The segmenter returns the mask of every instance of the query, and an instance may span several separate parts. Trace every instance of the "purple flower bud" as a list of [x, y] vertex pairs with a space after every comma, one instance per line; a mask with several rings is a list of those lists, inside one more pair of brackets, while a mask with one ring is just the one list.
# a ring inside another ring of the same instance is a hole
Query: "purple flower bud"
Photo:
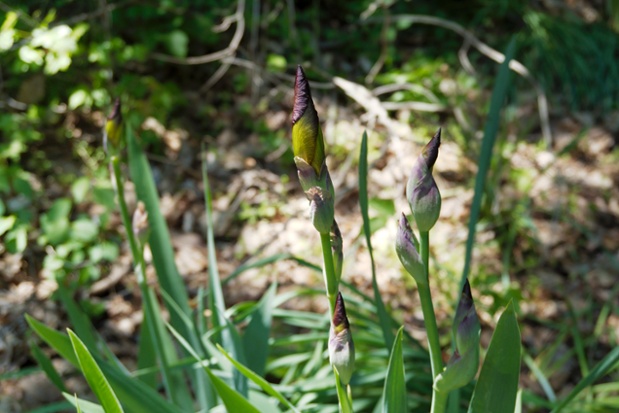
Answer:
[[120, 99], [116, 98], [113, 109], [107, 119], [105, 127], [103, 141], [104, 148], [107, 152], [108, 141], [113, 147], [118, 147], [120, 141], [122, 136], [122, 117], [121, 104]]
[[456, 344], [456, 349], [461, 353], [467, 352], [470, 348], [475, 347], [479, 348], [480, 334], [480, 323], [475, 308], [471, 292], [470, 285], [467, 278], [465, 282], [458, 307], [454, 319], [454, 324]]
[[449, 391], [463, 386], [470, 382], [475, 376], [477, 372], [479, 363], [480, 333], [480, 324], [475, 309], [468, 280], [466, 280], [454, 320], [454, 324], [456, 348], [445, 369], [436, 379], [434, 386], [438, 391]]
[[294, 156], [303, 159], [307, 164], [311, 165], [317, 175], [321, 173], [322, 166], [325, 161], [325, 156], [324, 141], [320, 127], [317, 113], [312, 100], [309, 83], [301, 66], [298, 66], [296, 75], [295, 84], [294, 104], [292, 115], [292, 143]]
[[434, 226], [440, 214], [441, 204], [441, 197], [440, 192], [432, 175], [432, 170], [438, 156], [438, 152], [440, 144], [441, 130], [440, 128], [424, 149], [417, 159], [415, 164], [412, 169], [406, 188], [406, 195], [414, 217], [417, 227], [420, 232], [427, 232]]
[[341, 233], [337, 222], [333, 220], [330, 236], [331, 240], [331, 245], [334, 261], [334, 265], [335, 275], [338, 282], [341, 278], [343, 261], [343, 241]]
[[328, 346], [330, 363], [337, 371], [343, 386], [349, 383], [354, 370], [355, 356], [354, 345], [342, 295], [338, 292], [330, 329]]
[[408, 273], [412, 275], [416, 282], [423, 285], [427, 285], [428, 281], [425, 272], [425, 266], [418, 251], [418, 246], [419, 244], [414, 234], [404, 213], [402, 213], [398, 225], [398, 230], [396, 238], [396, 252], [402, 264]]

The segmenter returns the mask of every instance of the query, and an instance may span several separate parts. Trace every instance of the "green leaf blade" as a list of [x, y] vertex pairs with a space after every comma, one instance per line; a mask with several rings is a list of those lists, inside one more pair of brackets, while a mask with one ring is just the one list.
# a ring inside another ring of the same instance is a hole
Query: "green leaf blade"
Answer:
[[389, 361], [388, 369], [383, 392], [383, 413], [406, 413], [407, 409], [406, 390], [406, 386], [402, 346], [403, 326], [398, 331], [395, 337], [394, 342]]
[[379, 319], [386, 347], [391, 348], [394, 341], [394, 336], [391, 329], [392, 323], [379, 291], [376, 275], [376, 271], [371, 240], [371, 224], [368, 211], [368, 189], [367, 185], [368, 169], [368, 161], [367, 132], [364, 131], [362, 138], [359, 160], [359, 203], [363, 220], [363, 229], [371, 261], [372, 277], [372, 286], [374, 294], [374, 301]]
[[82, 372], [91, 388], [99, 400], [105, 412], [110, 413], [124, 413], [121, 404], [106, 378], [84, 343], [70, 329], [67, 330]]
[[495, 413], [514, 412], [517, 396], [520, 370], [521, 350], [521, 337], [513, 305], [511, 301], [500, 318], [491, 340], [471, 402], [468, 413]]

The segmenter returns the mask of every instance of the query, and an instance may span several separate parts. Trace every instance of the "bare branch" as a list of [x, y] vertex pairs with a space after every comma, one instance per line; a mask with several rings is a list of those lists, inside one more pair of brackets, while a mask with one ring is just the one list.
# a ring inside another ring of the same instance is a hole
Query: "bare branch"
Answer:
[[216, 52], [204, 55], [185, 58], [179, 58], [172, 56], [158, 53], [154, 53], [151, 57], [157, 60], [180, 65], [198, 65], [218, 61], [235, 54], [239, 46], [244, 34], [245, 24], [244, 14], [245, 0], [239, 0], [237, 4], [237, 9], [234, 15], [226, 17], [222, 23], [216, 28], [219, 30], [230, 26], [232, 22], [236, 22], [236, 29], [230, 43], [226, 48]]
[[[392, 21], [409, 23], [424, 24], [440, 27], [453, 31], [461, 36], [481, 53], [497, 63], [502, 63], [505, 59], [505, 55], [494, 49], [477, 38], [473, 33], [462, 26], [454, 22], [433, 16], [409, 14], [391, 16]], [[552, 135], [549, 118], [547, 98], [542, 87], [523, 64], [513, 58], [509, 64], [510, 69], [529, 81], [536, 90], [542, 134], [547, 145], [550, 146], [552, 142]], [[375, 24], [383, 20], [376, 18], [371, 18], [365, 21]]]

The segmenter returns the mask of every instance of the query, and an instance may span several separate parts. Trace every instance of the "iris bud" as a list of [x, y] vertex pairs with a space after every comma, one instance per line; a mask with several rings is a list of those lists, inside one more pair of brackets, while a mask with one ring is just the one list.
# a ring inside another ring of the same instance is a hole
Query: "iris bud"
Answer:
[[107, 152], [108, 141], [112, 147], [117, 148], [119, 145], [122, 135], [122, 121], [121, 104], [120, 99], [116, 98], [113, 109], [111, 113], [107, 118], [105, 126], [103, 143], [105, 151]]
[[293, 151], [295, 158], [300, 158], [312, 167], [317, 175], [320, 175], [325, 158], [324, 140], [319, 123], [318, 115], [313, 103], [310, 90], [309, 83], [301, 66], [298, 66], [296, 75], [294, 93], [294, 103], [292, 117], [292, 141]]
[[340, 279], [341, 279], [343, 263], [343, 241], [341, 233], [337, 223], [334, 219], [333, 222], [330, 234], [332, 251], [334, 259], [334, 266], [335, 274], [338, 284]]
[[396, 239], [396, 252], [402, 264], [407, 271], [415, 280], [418, 284], [427, 285], [428, 281], [425, 272], [425, 266], [420, 255], [418, 250], [419, 244], [414, 234], [404, 213], [402, 213], [398, 225], [398, 229]]
[[338, 292], [330, 329], [328, 347], [330, 364], [337, 370], [342, 384], [345, 386], [349, 383], [354, 370], [355, 356], [354, 345], [342, 295]]
[[479, 362], [480, 334], [480, 324], [475, 309], [468, 280], [466, 280], [454, 320], [454, 333], [456, 345], [456, 349], [443, 372], [437, 376], [434, 386], [438, 391], [449, 391], [462, 387], [471, 381], [477, 373]]
[[427, 232], [434, 226], [440, 214], [441, 204], [441, 195], [432, 174], [432, 170], [437, 158], [440, 144], [441, 130], [440, 128], [424, 149], [417, 159], [407, 183], [406, 192], [406, 196], [412, 211], [417, 227], [420, 232]]

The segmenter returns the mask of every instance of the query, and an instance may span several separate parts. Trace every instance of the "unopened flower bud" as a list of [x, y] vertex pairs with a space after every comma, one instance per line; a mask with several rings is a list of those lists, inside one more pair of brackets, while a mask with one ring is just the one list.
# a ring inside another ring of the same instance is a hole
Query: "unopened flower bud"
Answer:
[[432, 170], [437, 158], [440, 144], [441, 130], [440, 128], [424, 149], [417, 159], [407, 183], [406, 192], [407, 199], [411, 208], [417, 227], [420, 232], [427, 232], [434, 226], [440, 214], [441, 204], [441, 197], [440, 192], [432, 175]]
[[122, 135], [122, 120], [121, 104], [120, 99], [116, 98], [113, 109], [106, 121], [104, 135], [103, 143], [105, 151], [107, 151], [108, 142], [113, 146], [111, 147], [117, 148], [120, 142]]
[[427, 285], [428, 281], [425, 272], [425, 266], [418, 251], [419, 244], [414, 234], [404, 213], [402, 213], [398, 225], [398, 229], [396, 239], [396, 252], [402, 264], [409, 274], [414, 278], [416, 282], [423, 285]]
[[149, 235], [148, 212], [146, 211], [144, 203], [140, 201], [138, 202], [136, 210], [134, 212], [132, 219], [132, 230], [136, 239], [137, 239], [141, 248], [143, 248], [147, 240]]
[[323, 192], [322, 188], [318, 187], [314, 187], [309, 189], [306, 194], [310, 202], [310, 218], [317, 231], [322, 234], [329, 234], [334, 221], [334, 203], [329, 192]]
[[443, 372], [437, 377], [434, 385], [437, 390], [447, 392], [465, 385], [471, 381], [477, 373], [479, 362], [480, 332], [480, 324], [475, 309], [468, 280], [466, 280], [454, 320], [454, 327], [455, 333], [456, 349]]
[[475, 308], [468, 279], [465, 282], [458, 307], [454, 319], [454, 324], [456, 344], [457, 350], [461, 353], [466, 353], [471, 347], [479, 348], [480, 336], [480, 323]]
[[294, 103], [292, 115], [292, 143], [294, 156], [303, 159], [307, 164], [311, 165], [317, 175], [320, 175], [325, 156], [324, 141], [318, 119], [318, 115], [313, 103], [310, 90], [309, 83], [301, 66], [298, 66], [295, 80], [294, 99]]
[[338, 282], [341, 278], [343, 263], [343, 241], [341, 233], [337, 223], [334, 219], [330, 233], [331, 245], [334, 261], [334, 265], [335, 275]]
[[354, 370], [355, 356], [354, 345], [342, 295], [338, 292], [330, 329], [328, 346], [330, 363], [337, 371], [343, 385], [348, 385]]

